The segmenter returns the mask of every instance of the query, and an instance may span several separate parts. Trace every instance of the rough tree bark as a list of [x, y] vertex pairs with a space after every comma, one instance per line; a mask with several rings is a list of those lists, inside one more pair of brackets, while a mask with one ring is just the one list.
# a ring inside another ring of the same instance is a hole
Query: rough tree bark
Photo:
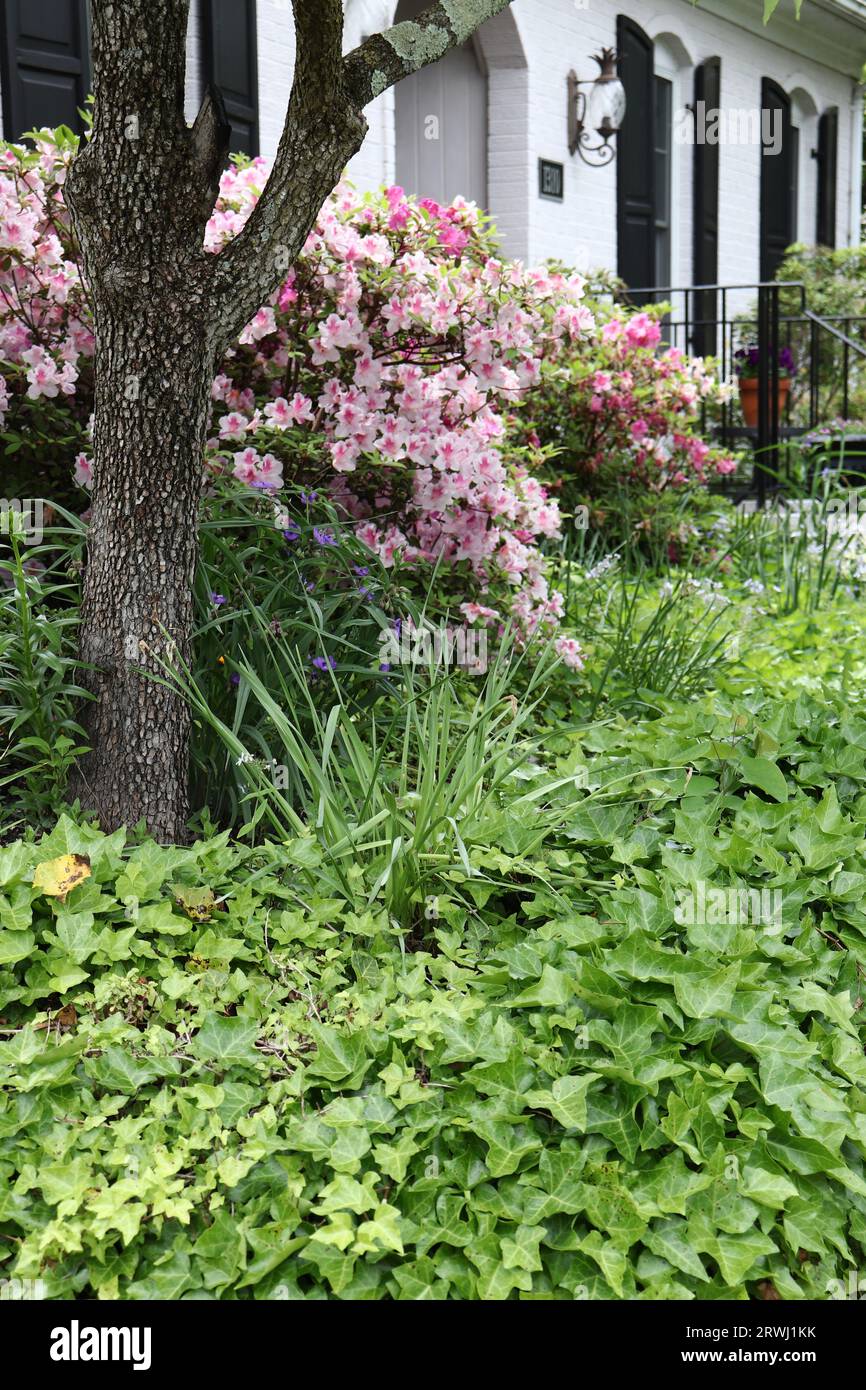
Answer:
[[203, 237], [227, 154], [228, 130], [218, 93], [209, 92], [193, 128], [185, 126], [183, 102], [188, 0], [91, 0], [95, 110], [93, 134], [72, 165], [66, 191], [96, 320], [93, 510], [83, 597], [81, 659], [92, 669], [86, 679], [96, 699], [85, 707], [84, 722], [92, 749], [76, 773], [74, 791], [107, 829], [144, 820], [153, 836], [167, 843], [184, 839], [187, 819], [189, 721], [182, 700], [151, 678], [174, 649], [184, 661], [190, 657], [197, 518], [211, 381], [226, 348], [274, 291], [299, 253], [320, 209], [367, 132], [362, 107], [396, 81], [441, 57], [512, 0], [441, 0], [415, 19], [369, 39], [345, 59], [342, 55], [343, 0], [293, 0], [297, 52], [294, 82], [279, 150], [265, 191], [243, 232], [218, 257], [203, 253]]

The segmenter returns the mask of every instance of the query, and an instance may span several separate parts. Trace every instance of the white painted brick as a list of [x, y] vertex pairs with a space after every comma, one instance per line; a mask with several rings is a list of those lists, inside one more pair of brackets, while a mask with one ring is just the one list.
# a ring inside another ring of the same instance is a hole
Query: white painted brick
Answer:
[[[585, 267], [616, 267], [616, 169], [592, 169], [567, 153], [566, 76], [572, 66], [583, 77], [593, 73], [592, 52], [615, 43], [617, 13], [630, 14], [667, 50], [669, 35], [680, 60], [680, 103], [693, 100], [693, 65], [715, 55], [722, 58], [723, 106], [748, 109], [759, 104], [761, 77], [768, 76], [795, 95], [801, 127], [799, 236], [812, 240], [816, 213], [816, 166], [809, 153], [816, 142], [816, 115], [832, 104], [840, 108], [838, 235], [840, 245], [860, 239], [862, 94], [855, 80], [866, 58], [866, 0], [861, 0], [853, 17], [815, 5], [805, 7], [800, 25], [782, 13], [762, 29], [756, 0], [662, 0], [516, 0], [510, 10], [485, 27], [481, 43], [489, 70], [489, 202], [507, 252], [536, 262], [550, 256]], [[729, 146], [722, 149], [720, 203], [720, 280], [729, 283], [756, 281], [759, 267], [760, 154], [758, 148]], [[292, 81], [294, 37], [290, 6], [283, 0], [258, 0], [258, 49], [261, 152], [272, 159], [280, 137]], [[349, 169], [362, 189], [395, 181], [394, 94], [390, 90], [368, 108], [369, 135]], [[678, 179], [675, 280], [691, 282], [692, 204], [691, 148], [676, 148]], [[346, 48], [393, 22], [396, 0], [346, 0]], [[200, 0], [191, 0], [185, 96], [187, 119], [193, 120], [202, 94]], [[561, 206], [537, 196], [537, 162], [543, 156], [565, 166], [565, 201]], [[526, 66], [516, 66], [515, 24]]]
[[[722, 58], [724, 104], [739, 108], [759, 106], [761, 78], [768, 75], [789, 90], [792, 76], [806, 89], [819, 113], [829, 105], [840, 106], [838, 225], [840, 243], [848, 240], [859, 203], [859, 173], [851, 134], [858, 131], [854, 76], [866, 57], [866, 26], [837, 17], [831, 35], [825, 11], [806, 7], [800, 26], [777, 18], [765, 30], [753, 18], [758, 5], [747, 0], [703, 0], [698, 8], [685, 0], [591, 0], [585, 7], [570, 0], [515, 0], [512, 10], [526, 58], [527, 69], [498, 67], [499, 60], [513, 61], [502, 15], [493, 23], [483, 45], [490, 69], [489, 130], [490, 206], [508, 252], [536, 261], [552, 256], [570, 263], [616, 269], [616, 169], [591, 169], [567, 152], [566, 76], [573, 66], [583, 78], [595, 70], [590, 56], [602, 46], [615, 46], [617, 14], [630, 14], [657, 40], [672, 34], [687, 60], [680, 72], [680, 103], [693, 101], [694, 65], [713, 55]], [[729, 146], [722, 150], [720, 201], [720, 280], [754, 282], [759, 272], [759, 225], [760, 153], [756, 148]], [[370, 135], [349, 171], [362, 188], [394, 180], [393, 93], [387, 93], [369, 108]], [[678, 176], [675, 281], [692, 282], [692, 149], [676, 146]], [[801, 136], [801, 237], [815, 236], [815, 163], [809, 156], [816, 137], [814, 119], [804, 121]], [[261, 66], [262, 149], [272, 156], [282, 119], [289, 74], [267, 83]], [[365, 34], [393, 20], [394, 0], [347, 0], [347, 37], [353, 46]], [[537, 161], [542, 156], [565, 165], [565, 202], [560, 206], [537, 196]], [[267, 14], [272, 0], [259, 0], [259, 56], [289, 45]]]

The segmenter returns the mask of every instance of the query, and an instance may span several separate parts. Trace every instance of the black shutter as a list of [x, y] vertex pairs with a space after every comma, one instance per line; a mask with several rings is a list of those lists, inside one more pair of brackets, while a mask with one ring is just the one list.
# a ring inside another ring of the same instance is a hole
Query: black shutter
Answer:
[[90, 85], [90, 72], [86, 0], [0, 0], [0, 47], [2, 54], [3, 124], [5, 139], [17, 140], [30, 129], [63, 124], [80, 133], [83, 124], [77, 112], [84, 104]]
[[828, 110], [821, 116], [819, 125], [818, 160], [818, 196], [817, 241], [819, 245], [835, 249], [837, 242], [837, 191], [839, 110], [835, 107]]
[[[694, 281], [696, 285], [714, 285], [718, 283], [720, 147], [718, 142], [701, 141], [696, 138], [694, 150]], [[695, 109], [696, 135], [706, 131], [705, 117], [721, 111], [721, 59], [713, 58], [696, 68], [695, 87]], [[693, 348], [697, 355], [706, 356], [715, 354], [717, 347], [717, 322], [718, 309], [716, 293], [708, 292], [695, 294]]]
[[646, 287], [653, 285], [655, 276], [655, 189], [654, 185], [655, 121], [654, 44], [635, 22], [622, 14], [617, 21], [619, 75], [627, 94], [627, 112], [618, 140], [617, 174], [618, 210], [618, 273], [629, 287]]
[[763, 282], [773, 280], [788, 248], [795, 239], [794, 220], [794, 192], [796, 181], [794, 161], [795, 141], [791, 117], [791, 105], [789, 97], [777, 84], [768, 79], [763, 79], [761, 111], [768, 113], [775, 127], [777, 119], [781, 120], [782, 141], [779, 153], [772, 153], [773, 145], [769, 141], [761, 149], [761, 226], [760, 277]]
[[259, 151], [258, 84], [256, 38], [256, 0], [203, 0], [203, 32], [205, 81], [215, 84], [222, 95], [232, 127], [230, 150], [255, 156]]

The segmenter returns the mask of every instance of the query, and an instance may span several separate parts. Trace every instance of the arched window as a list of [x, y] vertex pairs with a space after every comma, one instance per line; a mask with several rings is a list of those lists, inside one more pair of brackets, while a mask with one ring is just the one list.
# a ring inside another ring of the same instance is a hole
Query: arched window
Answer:
[[690, 174], [681, 136], [682, 124], [690, 98], [693, 61], [680, 35], [665, 27], [668, 16], [657, 22], [654, 38], [650, 38], [629, 16], [618, 17], [618, 48], [621, 79], [626, 87], [628, 107], [620, 137], [617, 162], [619, 273], [629, 286], [668, 288], [683, 283], [684, 266], [681, 211]]

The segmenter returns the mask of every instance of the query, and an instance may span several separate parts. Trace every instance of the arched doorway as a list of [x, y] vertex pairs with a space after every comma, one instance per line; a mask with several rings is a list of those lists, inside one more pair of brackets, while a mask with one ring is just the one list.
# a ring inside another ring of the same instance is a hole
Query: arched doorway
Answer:
[[[449, 52], [438, 62], [400, 82], [396, 87], [395, 106], [396, 140], [396, 182], [409, 192], [447, 205], [458, 194], [486, 209], [488, 202], [488, 81], [476, 44], [472, 41]], [[411, 20], [429, 5], [429, 0], [401, 0], [396, 12], [396, 22]]]

